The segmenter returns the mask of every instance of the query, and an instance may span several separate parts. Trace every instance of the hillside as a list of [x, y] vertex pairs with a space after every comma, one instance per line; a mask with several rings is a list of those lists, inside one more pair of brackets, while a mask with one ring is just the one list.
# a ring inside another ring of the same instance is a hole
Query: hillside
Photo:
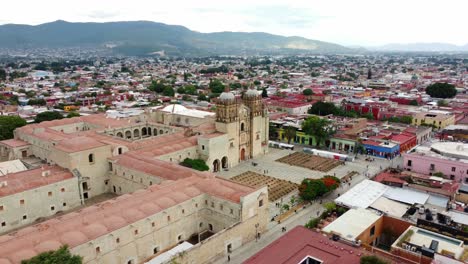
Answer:
[[335, 44], [298, 37], [286, 37], [258, 32], [253, 33], [233, 32], [203, 33], [192, 31], [185, 27], [145, 21], [96, 23], [72, 23], [64, 21], [56, 21], [35, 26], [10, 24], [0, 26], [0, 48], [58, 48], [73, 47], [92, 48], [111, 47], [115, 53], [126, 55], [145, 55], [164, 50], [165, 54], [190, 56], [207, 55], [270, 54], [327, 53], [345, 53], [350, 52], [354, 50]]

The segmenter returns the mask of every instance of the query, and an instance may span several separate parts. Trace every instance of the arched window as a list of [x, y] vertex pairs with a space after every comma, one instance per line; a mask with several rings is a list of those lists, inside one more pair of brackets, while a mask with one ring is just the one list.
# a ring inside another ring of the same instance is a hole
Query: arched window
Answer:
[[89, 153], [88, 158], [89, 163], [94, 163], [94, 154], [90, 154]]
[[120, 146], [118, 149], [118, 153], [119, 155], [122, 154], [122, 148]]
[[245, 129], [245, 124], [243, 123], [241, 123], [241, 131], [244, 131]]

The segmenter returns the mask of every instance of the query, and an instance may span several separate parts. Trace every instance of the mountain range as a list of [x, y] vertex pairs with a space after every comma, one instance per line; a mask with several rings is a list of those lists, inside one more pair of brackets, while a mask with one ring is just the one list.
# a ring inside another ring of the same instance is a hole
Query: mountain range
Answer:
[[0, 48], [65, 48], [69, 47], [94, 48], [109, 48], [117, 54], [128, 55], [147, 55], [162, 52], [171, 55], [198, 56], [203, 55], [242, 55], [265, 54], [298, 54], [349, 53], [355, 50], [340, 45], [301, 37], [287, 37], [259, 32], [248, 33], [242, 32], [232, 32], [202, 33], [190, 30], [186, 27], [146, 21], [94, 23], [73, 23], [60, 20], [34, 26], [28, 25], [10, 24], [0, 25]]

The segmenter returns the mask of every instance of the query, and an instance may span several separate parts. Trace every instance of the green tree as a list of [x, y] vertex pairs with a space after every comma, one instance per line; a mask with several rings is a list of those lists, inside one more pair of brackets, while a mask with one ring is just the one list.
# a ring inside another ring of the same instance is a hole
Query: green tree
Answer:
[[81, 115], [77, 112], [73, 111], [69, 113], [68, 112], [67, 118], [78, 117]]
[[166, 86], [163, 91], [163, 95], [166, 96], [171, 96], [171, 97], [175, 95], [175, 92], [173, 88], [169, 86]]
[[206, 95], [202, 93], [200, 93], [197, 98], [197, 100], [202, 101], [208, 101], [208, 99]]
[[336, 115], [339, 111], [337, 107], [332, 103], [328, 102], [324, 102], [319, 101], [315, 103], [314, 103], [307, 113], [312, 114], [323, 116], [334, 114]]
[[4, 140], [13, 138], [14, 135], [13, 132], [16, 128], [21, 127], [27, 124], [25, 120], [18, 116], [0, 116], [0, 140]]
[[261, 93], [262, 98], [267, 98], [268, 96], [268, 94], [266, 88], [263, 88], [262, 91], [262, 95]]
[[181, 94], [185, 94], [186, 92], [184, 88], [185, 87], [181, 87], [177, 88], [177, 93]]
[[82, 257], [77, 255], [72, 255], [68, 249], [68, 246], [65, 245], [55, 251], [48, 251], [40, 254], [28, 260], [23, 260], [22, 259], [21, 264], [54, 264], [58, 263], [63, 264], [81, 264], [82, 262]]
[[301, 183], [298, 188], [299, 190], [299, 196], [305, 201], [309, 201], [321, 196], [325, 194], [328, 190], [325, 184], [322, 180], [310, 179], [304, 179]]
[[304, 88], [303, 93], [305, 96], [309, 96], [313, 95], [313, 91], [310, 89], [305, 89]]
[[209, 87], [212, 93], [217, 94], [219, 94], [223, 92], [225, 88], [225, 86], [221, 81], [217, 79], [214, 79], [210, 81]]
[[157, 93], [161, 93], [165, 90], [164, 89], [166, 86], [162, 80], [158, 80], [158, 81], [153, 80], [148, 88], [150, 90]]
[[445, 100], [439, 100], [437, 103], [438, 106], [440, 107], [444, 107], [448, 106], [448, 102]]
[[6, 71], [2, 68], [0, 68], [0, 80], [5, 81], [7, 77], [7, 75]]
[[454, 85], [446, 83], [436, 83], [429, 85], [426, 89], [426, 94], [430, 95], [431, 97], [440, 98], [452, 98], [456, 96], [457, 92]]
[[180, 164], [182, 165], [196, 170], [203, 171], [208, 171], [209, 169], [209, 168], [203, 160], [199, 159], [191, 159], [187, 158]]
[[360, 264], [388, 264], [388, 262], [383, 260], [376, 256], [372, 256], [374, 255], [370, 256], [362, 256], [360, 260]]
[[64, 117], [59, 112], [53, 111], [47, 111], [45, 112], [44, 112], [37, 114], [34, 121], [37, 123], [39, 123], [45, 121], [49, 121], [58, 119], [62, 119]]
[[302, 130], [307, 134], [311, 136], [315, 137], [317, 147], [320, 146], [320, 143], [328, 138], [333, 134], [334, 134], [334, 130], [331, 125], [331, 121], [327, 120], [328, 119], [323, 119], [317, 116], [312, 116], [310, 117], [309, 117], [303, 122], [302, 126]]
[[289, 126], [284, 128], [284, 135], [288, 140], [288, 145], [291, 141], [291, 139], [294, 139], [296, 135], [296, 128], [291, 126]]
[[193, 95], [197, 94], [197, 88], [193, 85], [187, 85], [184, 87], [185, 93], [186, 94]]

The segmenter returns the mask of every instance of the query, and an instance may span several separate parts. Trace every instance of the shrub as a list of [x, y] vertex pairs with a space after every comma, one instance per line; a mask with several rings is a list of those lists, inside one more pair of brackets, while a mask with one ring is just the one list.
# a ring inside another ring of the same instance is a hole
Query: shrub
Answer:
[[183, 166], [191, 168], [196, 170], [203, 171], [208, 171], [209, 169], [209, 168], [203, 160], [199, 159], [191, 159], [187, 158], [180, 164]]
[[380, 258], [376, 256], [362, 256], [360, 260], [360, 264], [388, 264], [388, 262], [383, 260]]
[[304, 225], [304, 226], [309, 229], [312, 229], [317, 227], [320, 221], [320, 218], [314, 218], [310, 220]]

